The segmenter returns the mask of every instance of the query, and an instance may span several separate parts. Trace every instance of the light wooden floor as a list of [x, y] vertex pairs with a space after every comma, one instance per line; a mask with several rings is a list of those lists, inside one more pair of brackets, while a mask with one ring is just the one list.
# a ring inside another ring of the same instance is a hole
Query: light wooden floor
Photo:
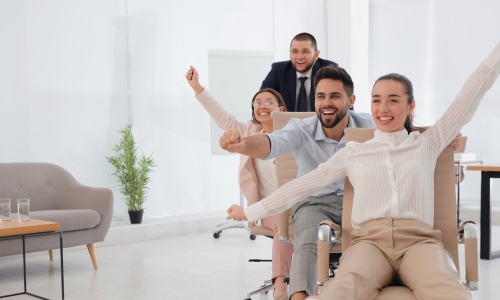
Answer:
[[[210, 300], [243, 300], [248, 292], [262, 284], [263, 280], [270, 276], [270, 263], [248, 263], [249, 258], [271, 259], [271, 239], [260, 237], [252, 242], [245, 231], [240, 229], [232, 229], [222, 233], [220, 239], [214, 240], [211, 232], [125, 244], [101, 247], [95, 247], [100, 269], [94, 270], [86, 249], [65, 250], [64, 255], [66, 299], [104, 299], [108, 300], [127, 299]], [[60, 265], [58, 251], [54, 262], [49, 262], [47, 252], [27, 254], [28, 291], [52, 299], [61, 299], [60, 282]], [[500, 299], [500, 259], [490, 261], [480, 260], [480, 290], [472, 292], [475, 300]], [[0, 257], [0, 294], [19, 292], [23, 289], [22, 272], [22, 256]], [[17, 296], [8, 299], [37, 299], [27, 296]], [[495, 238], [500, 241], [500, 233], [496, 227]], [[500, 244], [495, 243], [496, 247], [500, 248]], [[258, 295], [252, 299], [260, 299]]]

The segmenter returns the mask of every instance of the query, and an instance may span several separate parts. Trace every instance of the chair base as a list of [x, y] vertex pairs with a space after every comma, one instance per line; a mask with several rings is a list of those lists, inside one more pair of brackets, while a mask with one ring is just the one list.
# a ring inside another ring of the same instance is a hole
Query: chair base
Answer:
[[250, 298], [254, 295], [260, 294], [264, 295], [268, 293], [270, 290], [274, 289], [274, 285], [271, 282], [271, 280], [266, 280], [265, 282], [264, 280], [264, 285], [263, 285], [258, 289], [247, 294], [245, 300], [253, 300]]
[[479, 286], [478, 281], [468, 281], [467, 284], [468, 289], [471, 290], [478, 290], [479, 288]]
[[227, 221], [229, 222], [226, 222], [218, 224], [217, 225], [213, 230], [213, 236], [216, 240], [217, 239], [220, 237], [220, 233], [224, 230], [228, 229], [235, 228], [247, 229], [243, 223], [241, 222]]

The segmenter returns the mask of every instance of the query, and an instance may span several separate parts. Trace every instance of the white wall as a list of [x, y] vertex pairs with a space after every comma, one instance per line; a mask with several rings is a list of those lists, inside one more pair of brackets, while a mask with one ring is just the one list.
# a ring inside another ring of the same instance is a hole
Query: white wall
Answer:
[[[55, 163], [67, 168], [81, 183], [112, 188], [115, 194], [115, 219], [126, 219], [126, 209], [111, 174], [113, 170], [105, 158], [119, 138], [117, 130], [129, 120], [133, 121], [135, 135], [141, 151], [153, 154], [158, 166], [152, 177], [145, 213], [146, 218], [174, 215], [186, 215], [225, 210], [230, 204], [240, 202], [237, 178], [238, 156], [215, 156], [210, 153], [210, 118], [197, 102], [183, 76], [190, 65], [197, 67], [202, 82], [208, 89], [208, 52], [212, 50], [270, 52], [278, 59], [288, 59], [288, 49], [291, 38], [299, 32], [308, 31], [316, 35], [321, 51], [326, 44], [325, 14], [321, 12], [325, 0], [308, 1], [306, 6], [299, 0], [256, 0], [234, 1], [229, 0], [149, 1], [139, 0], [93, 1], [75, 0], [29, 1], [5, 0], [0, 2], [0, 105], [0, 161], [42, 161]], [[314, 14], [302, 14], [306, 8], [319, 12]], [[234, 98], [247, 104], [251, 99]], [[243, 69], [239, 75], [245, 81], [245, 73]]]
[[[234, 1], [222, 0], [214, 1], [193, 0], [189, 1], [129, 1], [129, 17], [132, 73], [133, 116], [140, 141], [146, 152], [153, 152], [158, 162], [157, 171], [153, 174], [146, 216], [181, 215], [223, 210], [233, 203], [239, 203], [240, 195], [237, 180], [238, 156], [215, 156], [210, 153], [210, 118], [193, 97], [193, 93], [183, 76], [190, 64], [199, 70], [201, 83], [209, 88], [208, 67], [208, 53], [213, 50], [236, 51], [274, 52], [273, 41], [276, 35], [286, 36], [285, 47], [274, 53], [287, 60], [289, 40], [298, 32], [297, 27], [289, 28], [286, 24], [292, 24], [289, 14], [297, 17], [299, 24], [305, 23], [303, 31], [313, 29], [324, 42], [325, 32], [319, 16], [299, 17], [297, 13], [302, 1], [249, 1]], [[252, 98], [235, 95], [234, 100], [249, 103]], [[310, 1], [313, 7], [322, 7], [323, 1]], [[245, 81], [245, 69], [235, 75]], [[261, 84], [254, 86], [255, 92]]]
[[[117, 190], [111, 167], [105, 158], [119, 138], [117, 130], [130, 120], [134, 123], [134, 131], [141, 151], [153, 154], [158, 166], [152, 177], [145, 218], [224, 211], [229, 204], [240, 202], [237, 181], [238, 156], [215, 156], [210, 154], [210, 118], [197, 102], [183, 76], [190, 64], [197, 67], [203, 84], [209, 88], [208, 54], [211, 50], [273, 52], [275, 60], [287, 60], [290, 40], [297, 33], [307, 31], [316, 36], [323, 57], [333, 60], [328, 31], [337, 21], [340, 28], [344, 19], [333, 11], [326, 0], [303, 1], [299, 0], [218, 0], [214, 1], [194, 0], [179, 1], [113, 0], [103, 1], [65, 0], [2, 0], [0, 7], [0, 162], [41, 161], [56, 163], [66, 168], [81, 182], [88, 185], [111, 187], [115, 193], [115, 219], [125, 218], [126, 208]], [[468, 75], [498, 39], [500, 4], [493, 0], [467, 1], [378, 0], [369, 2], [369, 41], [358, 40], [355, 44], [369, 49], [356, 49], [356, 53], [369, 54], [369, 82], [388, 72], [402, 72], [414, 81], [418, 101], [417, 120], [419, 124], [430, 124], [444, 111]], [[500, 124], [498, 109], [500, 89], [498, 83], [486, 96], [476, 118], [462, 131], [471, 138], [467, 149], [492, 162], [498, 159], [499, 142], [496, 130]], [[468, 171], [462, 198], [479, 199], [479, 176]], [[353, 13], [348, 20], [352, 27], [358, 17], [366, 21], [365, 13]], [[369, 100], [369, 94], [358, 94], [358, 103]], [[366, 7], [366, 0], [357, 0], [355, 6]], [[240, 76], [243, 81], [246, 73], [242, 70]], [[360, 72], [362, 65], [353, 72]], [[237, 101], [250, 102], [245, 98]]]
[[[406, 75], [413, 82], [417, 104], [416, 113], [416, 124], [421, 125], [429, 125], [442, 115], [453, 100], [467, 78], [500, 39], [500, 19], [498, 15], [500, 8], [500, 2], [493, 0], [480, 0], [476, 1], [456, 0], [425, 1], [417, 0], [372, 0], [370, 7], [370, 79], [372, 83], [380, 76], [394, 71]], [[498, 81], [485, 96], [473, 120], [463, 128], [462, 133], [468, 136], [468, 140], [466, 152], [476, 153], [478, 158], [485, 158], [487, 163], [500, 163], [498, 131], [500, 127], [500, 85]], [[461, 188], [461, 198], [464, 203], [477, 203], [480, 196], [480, 173], [468, 171]], [[493, 182], [493, 198], [496, 202], [500, 201], [500, 184]]]
[[339, 64], [343, 68], [348, 71], [354, 83], [354, 91], [357, 98], [354, 107], [357, 112], [370, 112], [370, 102], [365, 99], [371, 92], [371, 82], [369, 82], [369, 56], [370, 58], [369, 37], [370, 30], [369, 15], [370, 6], [369, 0], [352, 0], [350, 1], [327, 1], [326, 5], [327, 23], [328, 57]]
[[303, 32], [311, 33], [315, 37], [317, 41], [318, 50], [320, 50], [320, 57], [324, 58], [333, 59], [328, 57], [327, 36], [327, 29], [326, 24], [327, 20], [326, 5], [327, 0], [310, 0], [306, 1], [300, 0], [274, 0], [274, 18], [270, 20], [273, 21], [274, 37], [275, 61], [289, 60], [289, 51], [292, 38], [297, 34]]
[[13, 1], [0, 1], [0, 162], [29, 161], [40, 161], [58, 164], [66, 168], [81, 182], [88, 185], [114, 187], [114, 182], [110, 176], [111, 170], [105, 158], [117, 137], [114, 131], [125, 122], [127, 117], [126, 88], [126, 70], [124, 62], [125, 32], [123, 22], [125, 15], [124, 2], [120, 0], [98, 1], [75, 0], [71, 1]]

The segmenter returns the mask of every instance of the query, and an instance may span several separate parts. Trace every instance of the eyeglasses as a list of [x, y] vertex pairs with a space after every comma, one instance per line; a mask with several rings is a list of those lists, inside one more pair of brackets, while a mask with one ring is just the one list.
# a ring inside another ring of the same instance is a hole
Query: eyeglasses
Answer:
[[267, 99], [263, 100], [265, 101], [257, 100], [253, 101], [252, 106], [255, 108], [259, 107], [263, 105], [265, 106], [263, 107], [268, 107], [274, 104], [275, 104], [279, 106], [280, 105], [273, 100], [269, 98]]

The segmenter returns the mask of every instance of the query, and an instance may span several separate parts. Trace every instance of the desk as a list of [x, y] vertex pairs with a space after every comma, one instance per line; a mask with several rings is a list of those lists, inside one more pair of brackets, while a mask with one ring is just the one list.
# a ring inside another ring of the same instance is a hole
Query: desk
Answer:
[[500, 251], [491, 251], [491, 203], [490, 198], [491, 189], [490, 184], [491, 178], [500, 178], [500, 165], [481, 165], [479, 166], [467, 166], [467, 170], [476, 171], [481, 171], [481, 196], [480, 229], [480, 259], [489, 259], [487, 260], [498, 258], [500, 257]]
[[31, 236], [49, 234], [59, 233], [60, 237], [60, 248], [61, 270], [61, 277], [62, 299], [64, 299], [63, 252], [62, 231], [61, 233], [59, 223], [32, 219], [27, 222], [18, 223], [18, 218], [11, 218], [11, 220], [6, 222], [0, 222], [0, 239], [22, 238], [23, 254], [24, 287], [24, 292], [23, 292], [0, 296], [0, 298], [4, 298], [14, 296], [25, 294], [41, 299], [49, 300], [48, 299], [31, 293], [27, 292], [26, 266], [25, 236]]
[[459, 227], [461, 222], [460, 217], [460, 213], [459, 209], [460, 205], [460, 193], [461, 173], [461, 167], [462, 165], [475, 164], [480, 163], [482, 166], [484, 159], [461, 159], [459, 160], [455, 160], [454, 163], [457, 167], [457, 171], [456, 175], [457, 179], [457, 227]]

